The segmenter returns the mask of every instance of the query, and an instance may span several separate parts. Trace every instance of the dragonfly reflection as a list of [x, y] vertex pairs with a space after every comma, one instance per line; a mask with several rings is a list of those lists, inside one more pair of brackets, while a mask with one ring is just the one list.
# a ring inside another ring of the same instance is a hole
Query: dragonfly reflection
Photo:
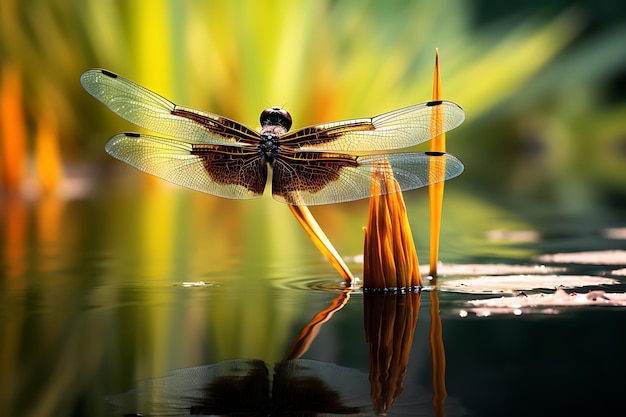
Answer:
[[[125, 393], [107, 396], [107, 400], [118, 414], [125, 417], [154, 416], [190, 416], [285, 417], [351, 416], [360, 417], [378, 416], [370, 403], [368, 374], [358, 370], [344, 367], [332, 363], [301, 359], [278, 362], [270, 373], [264, 361], [253, 359], [232, 359], [208, 365], [171, 371], [167, 376], [140, 381], [135, 389]], [[394, 416], [412, 416], [431, 415], [428, 411], [429, 397], [423, 388], [414, 385], [407, 387], [410, 399], [401, 399], [394, 406]]]
[[371, 118], [363, 118], [313, 125], [288, 133], [293, 120], [287, 111], [274, 107], [264, 110], [260, 116], [261, 128], [258, 132], [230, 119], [215, 114], [177, 105], [147, 89], [104, 69], [92, 69], [81, 75], [81, 83], [88, 92], [118, 115], [136, 125], [172, 138], [127, 132], [113, 136], [105, 146], [109, 154], [143, 171], [184, 187], [226, 198], [247, 199], [260, 197], [263, 193], [270, 168], [272, 175], [272, 193], [275, 200], [294, 205], [312, 205], [345, 202], [369, 197], [372, 178], [372, 170], [380, 171], [379, 179], [393, 175], [402, 191], [414, 189], [458, 176], [463, 170], [462, 162], [450, 154], [434, 152], [385, 153], [386, 151], [414, 146], [461, 125], [465, 116], [463, 111], [455, 102], [433, 101], [396, 110]]

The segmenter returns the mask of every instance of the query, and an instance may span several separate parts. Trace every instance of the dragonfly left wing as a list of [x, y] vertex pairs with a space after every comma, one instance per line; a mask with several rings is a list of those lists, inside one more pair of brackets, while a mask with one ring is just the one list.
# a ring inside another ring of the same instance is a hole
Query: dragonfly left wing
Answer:
[[85, 90], [121, 117], [140, 127], [162, 134], [193, 142], [238, 146], [243, 146], [258, 143], [259, 134], [239, 123], [219, 115], [177, 105], [157, 94], [135, 83], [107, 70], [101, 69], [93, 69], [85, 72], [81, 77], [81, 83]]
[[263, 163], [254, 148], [207, 144], [196, 144], [136, 133], [122, 133], [111, 138], [107, 143], [105, 149], [110, 155], [143, 171], [184, 187], [222, 197], [234, 199], [250, 199], [260, 197], [263, 193], [267, 179], [267, 165]]

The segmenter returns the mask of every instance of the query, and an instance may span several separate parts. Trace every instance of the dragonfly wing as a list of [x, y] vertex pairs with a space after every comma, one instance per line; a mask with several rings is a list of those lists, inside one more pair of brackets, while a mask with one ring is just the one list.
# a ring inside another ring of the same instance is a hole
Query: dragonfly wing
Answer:
[[262, 196], [267, 178], [267, 166], [255, 152], [247, 148], [209, 144], [196, 144], [137, 133], [122, 133], [111, 138], [106, 145], [106, 150], [110, 155], [143, 171], [178, 185], [202, 192], [233, 199], [249, 199]]
[[273, 196], [276, 200], [293, 205], [315, 205], [346, 202], [370, 197], [375, 189], [374, 195], [388, 193], [386, 184], [391, 178], [395, 179], [401, 191], [411, 190], [453, 178], [461, 174], [464, 168], [460, 160], [450, 154], [435, 152], [381, 154], [362, 156], [356, 156], [332, 153], [312, 152], [296, 152], [290, 155], [282, 155], [273, 168]]
[[92, 69], [84, 73], [81, 77], [81, 83], [87, 92], [103, 103], [116, 114], [136, 125], [160, 134], [176, 137], [191, 142], [230, 145], [236, 145], [241, 142], [251, 144], [258, 142], [258, 133], [234, 121], [218, 115], [177, 105], [155, 93], [137, 84], [106, 70], [100, 69]]
[[432, 101], [392, 111], [372, 118], [356, 119], [323, 124], [307, 127], [285, 135], [281, 141], [281, 145], [297, 150], [339, 151], [344, 152], [373, 152], [404, 148], [416, 145], [429, 140], [460, 125], [465, 120], [465, 114], [461, 107], [450, 101]]

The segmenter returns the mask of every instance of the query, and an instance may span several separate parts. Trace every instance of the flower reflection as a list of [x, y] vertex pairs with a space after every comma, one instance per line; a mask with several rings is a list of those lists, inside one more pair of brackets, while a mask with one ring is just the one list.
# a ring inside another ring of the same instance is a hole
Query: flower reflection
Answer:
[[[397, 291], [395, 292], [365, 292], [364, 297], [364, 318], [366, 338], [369, 350], [370, 367], [369, 378], [371, 386], [371, 401], [377, 415], [387, 415], [395, 401], [404, 392], [404, 383], [420, 307], [421, 291]], [[432, 379], [432, 409], [437, 417], [446, 415], [446, 404], [447, 394], [445, 384], [445, 371], [446, 363], [437, 289], [430, 292], [430, 328], [429, 339], [431, 351]], [[425, 412], [426, 407], [415, 404], [412, 409], [414, 413]], [[456, 409], [448, 409], [448, 415], [455, 414]]]
[[371, 385], [371, 398], [377, 415], [384, 415], [391, 407], [394, 401], [404, 390], [404, 381], [420, 305], [420, 292], [390, 294], [378, 293], [364, 293], [364, 318], [366, 338], [369, 350], [370, 366], [369, 378]]

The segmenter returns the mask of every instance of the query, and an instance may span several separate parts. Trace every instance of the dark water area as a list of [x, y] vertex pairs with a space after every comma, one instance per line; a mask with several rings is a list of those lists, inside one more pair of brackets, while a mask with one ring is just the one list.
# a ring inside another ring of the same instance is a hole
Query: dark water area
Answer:
[[[492, 298], [556, 294], [555, 280], [563, 280], [566, 293], [622, 294], [626, 291], [623, 225], [618, 211], [588, 224], [579, 216], [551, 213], [526, 216], [450, 188], [445, 201], [440, 277], [436, 282], [425, 278], [423, 291], [385, 295], [364, 293], [358, 284], [350, 289], [307, 239], [284, 205], [271, 201], [231, 202], [184, 191], [154, 190], [143, 193], [107, 192], [98, 197], [71, 200], [6, 198], [2, 202], [0, 309], [0, 414], [10, 416], [231, 415], [375, 415], [375, 398], [389, 396], [387, 416], [455, 415], [616, 415], [623, 402], [626, 342], [623, 305], [561, 305], [500, 308], [479, 308], [467, 302]], [[357, 277], [361, 274], [362, 230], [367, 214], [367, 203], [353, 203], [312, 210]], [[426, 200], [420, 195], [408, 197], [409, 216], [421, 261], [428, 261]], [[595, 250], [591, 261], [580, 255], [576, 262], [541, 255]], [[456, 285], [458, 281], [477, 278], [489, 283]], [[582, 287], [568, 284], [571, 278], [582, 279]], [[503, 277], [517, 281], [498, 284]]]

